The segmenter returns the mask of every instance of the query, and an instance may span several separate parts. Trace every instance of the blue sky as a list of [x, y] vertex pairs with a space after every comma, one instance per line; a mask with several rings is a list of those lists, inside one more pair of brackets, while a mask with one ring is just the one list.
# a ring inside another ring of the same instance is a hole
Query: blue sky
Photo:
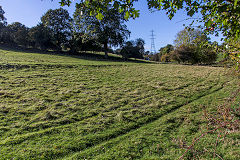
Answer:
[[[162, 47], [168, 44], [173, 44], [176, 34], [184, 28], [183, 24], [189, 24], [191, 21], [184, 21], [187, 17], [185, 11], [180, 11], [176, 14], [172, 20], [169, 20], [164, 11], [159, 11], [152, 13], [148, 11], [147, 7], [146, 0], [141, 0], [135, 4], [135, 7], [140, 10], [140, 17], [134, 20], [130, 20], [126, 23], [128, 27], [131, 32], [131, 36], [130, 39], [133, 40], [137, 38], [143, 38], [146, 43], [145, 47], [147, 51], [151, 49], [151, 30], [153, 30], [156, 36], [155, 43], [156, 50], [158, 50]], [[6, 13], [5, 14], [8, 23], [17, 22], [24, 24], [29, 27], [37, 25], [40, 21], [40, 17], [49, 9], [55, 9], [60, 7], [59, 0], [52, 0], [54, 1], [48, 0], [1, 0], [0, 4], [3, 8]], [[72, 15], [75, 9], [75, 5], [73, 4], [69, 7], [64, 7]], [[213, 42], [215, 40], [220, 42], [220, 38], [211, 37]]]

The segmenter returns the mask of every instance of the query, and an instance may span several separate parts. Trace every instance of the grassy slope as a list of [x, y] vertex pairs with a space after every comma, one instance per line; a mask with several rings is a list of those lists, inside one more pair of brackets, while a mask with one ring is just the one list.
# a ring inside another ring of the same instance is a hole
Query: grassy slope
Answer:
[[[104, 61], [85, 60], [75, 57], [19, 52], [0, 50], [1, 69], [0, 82], [0, 152], [2, 159], [14, 158], [25, 159], [139, 159], [175, 159], [185, 152], [176, 145], [175, 140], [181, 137], [190, 143], [193, 137], [200, 135], [206, 124], [202, 112], [203, 106], [207, 106], [210, 111], [223, 101], [237, 85], [237, 80], [226, 75], [226, 70], [222, 68], [198, 67], [163, 64], [144, 64]], [[224, 143], [218, 146], [217, 150], [220, 155], [226, 159], [239, 159], [239, 135], [230, 135]], [[199, 148], [208, 146], [206, 141], [212, 142], [216, 135], [205, 137]], [[212, 158], [210, 154], [206, 154], [204, 158]]]
[[49, 54], [31, 53], [32, 52], [27, 53], [15, 50], [16, 51], [8, 50], [4, 50], [0, 49], [1, 54], [0, 57], [0, 64], [12, 64], [31, 65], [36, 65], [40, 64], [51, 65], [108, 65], [113, 64], [115, 65], [121, 63], [121, 62], [101, 61], [95, 60], [83, 59], [79, 60], [80, 56], [71, 56], [63, 55]]

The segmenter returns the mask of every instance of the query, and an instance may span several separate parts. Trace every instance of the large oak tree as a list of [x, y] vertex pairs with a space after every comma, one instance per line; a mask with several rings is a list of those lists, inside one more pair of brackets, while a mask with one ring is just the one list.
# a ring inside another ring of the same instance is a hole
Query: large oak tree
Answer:
[[71, 34], [71, 29], [72, 29], [71, 25], [72, 19], [69, 14], [67, 10], [60, 8], [59, 9], [51, 10], [53, 9], [48, 10], [41, 18], [41, 21], [44, 26], [45, 27], [50, 31], [52, 35], [51, 36], [53, 43], [58, 48], [56, 49], [61, 50], [62, 46], [66, 44], [70, 38]]
[[[86, 35], [86, 37], [94, 39], [99, 43], [102, 44], [105, 52], [105, 56], [107, 59], [108, 55], [108, 47], [109, 45], [114, 46], [122, 45], [127, 38], [129, 37], [130, 33], [131, 32], [127, 30], [127, 26], [124, 24], [125, 20], [124, 15], [120, 13], [120, 15], [117, 10], [113, 8], [108, 9], [106, 12], [104, 12], [102, 17], [97, 18], [96, 15], [89, 15], [88, 12], [89, 11], [86, 7], [83, 11], [83, 9], [77, 6], [76, 10], [74, 14], [74, 19], [75, 23], [77, 26], [78, 30]], [[101, 20], [98, 19], [101, 18]]]

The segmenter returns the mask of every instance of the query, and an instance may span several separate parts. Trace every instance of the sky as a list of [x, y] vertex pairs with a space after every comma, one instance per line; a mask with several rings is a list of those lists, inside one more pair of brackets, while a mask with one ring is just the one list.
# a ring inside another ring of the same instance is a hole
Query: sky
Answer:
[[[140, 17], [133, 20], [133, 19], [129, 20], [126, 24], [131, 33], [129, 40], [134, 40], [138, 38], [141, 38], [145, 40], [145, 50], [151, 50], [151, 32], [153, 29], [156, 40], [155, 38], [154, 42], [156, 51], [168, 44], [173, 44], [175, 39], [178, 32], [184, 29], [183, 24], [188, 24], [192, 21], [187, 21], [187, 17], [186, 12], [180, 11], [176, 14], [172, 20], [168, 18], [164, 11], [157, 11], [153, 13], [150, 12], [147, 7], [146, 0], [141, 0], [137, 2], [134, 7], [140, 10]], [[13, 22], [20, 22], [28, 27], [32, 27], [38, 24], [42, 15], [48, 11], [46, 10], [52, 9], [56, 9], [60, 7], [59, 0], [52, 0], [54, 1], [48, 0], [1, 0], [0, 4], [5, 12], [5, 16], [9, 24]], [[62, 7], [69, 11], [70, 15], [73, 15], [75, 8], [74, 2], [70, 7]], [[217, 37], [211, 36], [211, 40], [214, 41], [220, 42], [221, 37]], [[79, 0], [75, 0], [76, 2]]]

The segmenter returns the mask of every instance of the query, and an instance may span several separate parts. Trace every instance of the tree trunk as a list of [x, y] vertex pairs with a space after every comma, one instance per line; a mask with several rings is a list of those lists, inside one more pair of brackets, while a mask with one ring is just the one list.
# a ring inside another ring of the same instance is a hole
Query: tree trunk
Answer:
[[107, 43], [104, 43], [104, 47], [105, 57], [107, 60], [108, 56], [108, 48]]

